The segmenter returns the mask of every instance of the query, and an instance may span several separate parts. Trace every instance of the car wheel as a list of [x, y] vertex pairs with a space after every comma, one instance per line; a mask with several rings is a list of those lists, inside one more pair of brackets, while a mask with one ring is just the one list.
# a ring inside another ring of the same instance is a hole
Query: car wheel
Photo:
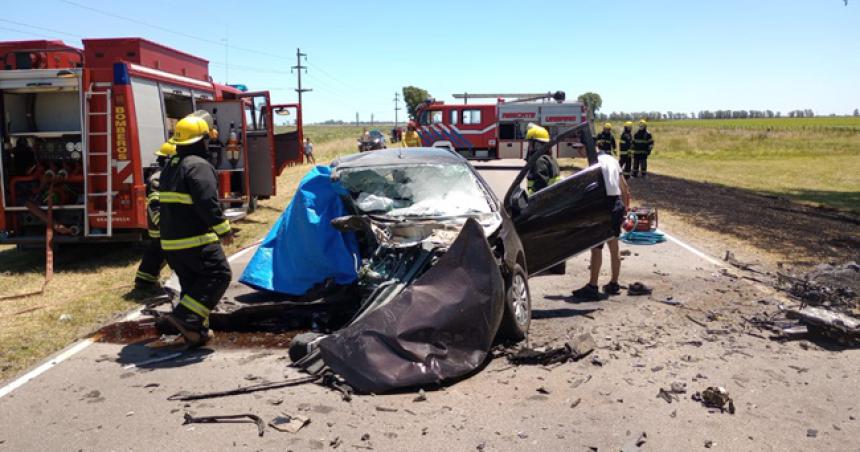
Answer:
[[504, 312], [502, 322], [498, 334], [499, 339], [518, 341], [525, 339], [529, 329], [531, 317], [531, 301], [527, 275], [520, 265], [516, 264], [514, 267], [506, 286]]
[[309, 345], [322, 336], [322, 334], [310, 332], [298, 334], [291, 341], [288, 351], [289, 356], [292, 362], [296, 362], [310, 353]]

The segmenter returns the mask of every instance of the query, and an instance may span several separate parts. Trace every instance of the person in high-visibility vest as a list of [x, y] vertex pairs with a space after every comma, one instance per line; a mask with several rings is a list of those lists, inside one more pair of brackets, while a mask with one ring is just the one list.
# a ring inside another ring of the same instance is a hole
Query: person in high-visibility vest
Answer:
[[555, 158], [551, 155], [551, 151], [544, 148], [550, 140], [550, 136], [547, 130], [543, 127], [530, 123], [526, 135], [529, 147], [526, 156], [526, 161], [535, 153], [543, 153], [538, 159], [527, 175], [527, 190], [529, 194], [536, 192], [553, 184], [559, 180], [560, 172], [558, 164]]
[[647, 159], [653, 149], [654, 141], [651, 133], [647, 131], [647, 123], [644, 118], [639, 121], [639, 130], [633, 135], [633, 169], [632, 173], [633, 177], [637, 177], [641, 174], [643, 178], [647, 176]]
[[160, 207], [159, 196], [161, 171], [169, 158], [175, 154], [177, 148], [172, 144], [166, 142], [155, 152], [157, 169], [148, 179], [146, 188], [147, 204], [148, 235], [150, 239], [145, 248], [135, 279], [135, 288], [142, 289], [156, 288], [160, 285], [159, 278], [160, 271], [166, 264], [166, 258], [161, 247], [159, 226], [160, 220]]
[[422, 147], [422, 141], [420, 136], [417, 131], [417, 126], [414, 121], [410, 121], [407, 126], [407, 130], [403, 137], [401, 144], [402, 147]]
[[160, 225], [161, 244], [170, 266], [176, 273], [181, 286], [180, 298], [174, 310], [164, 319], [181, 334], [189, 348], [203, 345], [211, 339], [212, 333], [209, 327], [209, 313], [220, 300], [230, 283], [232, 274], [221, 244], [232, 243], [232, 232], [230, 224], [223, 212], [218, 196], [216, 171], [208, 159], [207, 141], [210, 134], [210, 127], [204, 119], [193, 114], [187, 116], [178, 122], [173, 135], [168, 142], [176, 146], [176, 155], [170, 158], [161, 173], [159, 198], [161, 206]]
[[620, 136], [619, 161], [625, 179], [629, 179], [631, 175], [632, 163], [632, 145], [633, 141], [632, 124], [631, 120], [624, 123], [624, 130]]
[[595, 142], [597, 149], [604, 151], [608, 155], [614, 155], [617, 147], [615, 138], [612, 132], [612, 124], [607, 122], [604, 125], [603, 131], [594, 137]]

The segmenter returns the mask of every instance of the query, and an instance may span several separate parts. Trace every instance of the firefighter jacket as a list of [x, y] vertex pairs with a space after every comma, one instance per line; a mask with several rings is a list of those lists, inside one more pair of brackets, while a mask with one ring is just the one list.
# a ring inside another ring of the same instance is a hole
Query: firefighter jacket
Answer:
[[422, 141], [417, 131], [406, 131], [403, 137], [403, 142], [406, 147], [422, 147]]
[[611, 132], [607, 131], [602, 131], [594, 138], [598, 149], [602, 150], [606, 153], [611, 155], [617, 147], [615, 137]]
[[160, 238], [159, 226], [160, 218], [160, 211], [159, 190], [161, 169], [159, 169], [149, 177], [146, 188], [147, 200], [146, 205], [148, 225], [148, 233], [151, 238]]
[[536, 161], [534, 166], [527, 175], [527, 189], [529, 193], [533, 193], [554, 184], [559, 180], [560, 174], [560, 170], [556, 161], [551, 155], [543, 155]]
[[222, 210], [218, 198], [216, 171], [204, 156], [193, 154], [185, 154], [181, 151], [168, 161], [161, 173], [159, 198], [160, 204], [160, 231], [162, 248], [167, 251], [186, 249], [218, 242], [220, 238], [231, 232], [231, 227]]
[[631, 149], [633, 140], [633, 135], [631, 131], [627, 129], [625, 129], [620, 136], [620, 155], [628, 155]]
[[650, 154], [653, 148], [654, 142], [652, 135], [646, 130], [638, 130], [633, 137], [633, 146], [634, 154]]

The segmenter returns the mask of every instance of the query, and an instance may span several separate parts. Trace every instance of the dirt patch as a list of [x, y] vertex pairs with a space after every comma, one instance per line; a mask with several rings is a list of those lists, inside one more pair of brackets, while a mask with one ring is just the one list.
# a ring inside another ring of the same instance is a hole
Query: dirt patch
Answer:
[[[276, 348], [281, 349], [288, 348], [294, 336], [303, 331], [293, 330], [295, 331], [271, 332], [259, 332], [215, 331], [215, 338], [206, 346], [218, 349]], [[159, 335], [151, 319], [114, 323], [101, 328], [92, 336], [100, 342], [123, 344], [138, 344], [155, 340]]]
[[835, 261], [840, 262], [860, 260], [860, 216], [832, 209], [811, 207], [795, 203], [785, 198], [765, 196], [753, 191], [659, 175], [649, 175], [647, 179], [631, 179], [630, 184], [636, 204], [643, 204], [671, 211], [683, 219], [701, 228], [742, 240], [764, 251], [781, 255], [787, 262], [800, 263], [807, 261]]

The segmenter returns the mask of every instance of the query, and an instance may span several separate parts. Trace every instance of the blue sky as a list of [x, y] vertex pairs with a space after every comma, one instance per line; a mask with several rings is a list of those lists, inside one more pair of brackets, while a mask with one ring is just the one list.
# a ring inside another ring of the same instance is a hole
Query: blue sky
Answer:
[[[308, 54], [305, 85], [315, 90], [305, 95], [306, 121], [354, 120], [356, 111], [364, 119], [393, 119], [393, 96], [402, 86], [412, 84], [428, 89], [436, 98], [448, 101], [454, 92], [520, 92], [565, 90], [571, 98], [584, 91], [596, 91], [604, 98], [603, 112], [651, 110], [685, 112], [707, 109], [769, 109], [784, 111], [810, 107], [819, 114], [847, 114], [860, 106], [860, 0], [832, 0], [616, 1], [594, 2], [562, 1], [439, 1], [421, 2], [234, 1], [184, 2], [169, 1], [43, 0], [38, 3], [4, 0], [0, 40], [55, 38], [80, 45], [80, 37], [140, 36], [209, 59], [215, 80], [243, 83], [254, 89], [270, 89], [276, 101], [295, 101], [295, 76], [289, 73], [298, 47]], [[222, 42], [229, 38], [229, 56]]]

